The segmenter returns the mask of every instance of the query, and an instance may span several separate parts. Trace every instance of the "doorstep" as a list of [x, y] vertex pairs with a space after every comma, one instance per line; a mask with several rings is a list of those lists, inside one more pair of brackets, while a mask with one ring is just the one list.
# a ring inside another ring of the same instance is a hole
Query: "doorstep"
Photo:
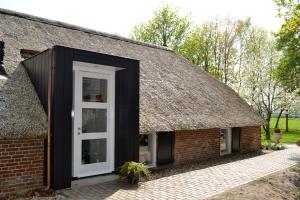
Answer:
[[86, 186], [94, 185], [96, 184], [103, 183], [111, 181], [115, 181], [115, 180], [119, 179], [119, 176], [115, 174], [109, 174], [105, 175], [102, 175], [90, 177], [78, 179], [77, 180], [73, 180], [72, 183], [71, 188], [73, 189], [80, 188]]

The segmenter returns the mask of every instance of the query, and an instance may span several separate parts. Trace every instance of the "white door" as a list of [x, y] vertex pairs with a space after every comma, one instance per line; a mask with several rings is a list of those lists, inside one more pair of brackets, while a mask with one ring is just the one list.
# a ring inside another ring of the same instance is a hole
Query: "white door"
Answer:
[[94, 72], [81, 71], [82, 70], [78, 70], [74, 70], [74, 103], [73, 108], [74, 112], [73, 131], [73, 177], [82, 177], [106, 173], [112, 172], [114, 169], [114, 94], [115, 96], [114, 84], [115, 76], [114, 71], [106, 71], [106, 70]]

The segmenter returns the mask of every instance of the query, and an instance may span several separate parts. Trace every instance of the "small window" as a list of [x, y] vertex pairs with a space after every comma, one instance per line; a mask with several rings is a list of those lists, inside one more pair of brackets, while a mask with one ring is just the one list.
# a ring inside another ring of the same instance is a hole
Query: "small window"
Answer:
[[231, 129], [229, 128], [223, 128], [221, 129], [220, 130], [220, 154], [223, 155], [231, 153]]
[[144, 162], [146, 164], [150, 167], [155, 167], [156, 165], [156, 134], [141, 134], [139, 138], [139, 160], [140, 162]]

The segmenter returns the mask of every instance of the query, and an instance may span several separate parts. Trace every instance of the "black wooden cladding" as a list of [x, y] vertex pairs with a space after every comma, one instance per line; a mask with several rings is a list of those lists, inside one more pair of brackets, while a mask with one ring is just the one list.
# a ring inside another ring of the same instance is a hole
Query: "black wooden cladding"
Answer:
[[49, 65], [50, 53], [51, 49], [44, 51], [39, 54], [38, 55], [23, 61], [23, 63], [31, 81], [32, 82], [40, 100], [43, 107], [46, 113], [47, 113], [48, 105], [48, 69]]
[[72, 174], [72, 129], [73, 131], [71, 114], [73, 98], [73, 61], [85, 62], [123, 68], [124, 69], [116, 72], [115, 85], [115, 171], [125, 162], [131, 160], [138, 161], [139, 150], [138, 146], [139, 126], [139, 61], [130, 59], [76, 49], [59, 46], [52, 47], [53, 57], [49, 57], [50, 54], [46, 51], [35, 56], [31, 59], [26, 60], [24, 64], [41, 100], [45, 110], [47, 110], [48, 67], [49, 59], [53, 60], [51, 71], [52, 77], [52, 109], [51, 124], [52, 134], [51, 143], [52, 141], [51, 152], [51, 188], [56, 189], [67, 188], [71, 186]]
[[52, 109], [52, 153], [51, 164], [52, 175], [51, 184], [53, 189], [67, 188], [71, 186], [72, 172], [72, 119], [71, 115], [72, 109], [73, 80], [72, 67], [72, 50], [65, 48], [60, 48], [54, 47], [53, 50], [54, 55], [53, 72], [53, 86]]
[[235, 153], [240, 151], [240, 147], [241, 133], [241, 128], [239, 127], [235, 127], [233, 128], [232, 129], [232, 153]]
[[160, 132], [158, 133], [157, 134], [157, 163], [158, 165], [171, 164], [174, 162], [174, 155], [175, 137], [175, 132]]

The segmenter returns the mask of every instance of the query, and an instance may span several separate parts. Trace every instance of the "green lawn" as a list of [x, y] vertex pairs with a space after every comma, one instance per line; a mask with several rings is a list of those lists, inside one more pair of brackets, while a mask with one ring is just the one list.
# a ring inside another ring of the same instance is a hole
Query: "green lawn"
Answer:
[[[280, 128], [283, 134], [282, 133], [282, 137], [280, 141], [282, 143], [291, 143], [295, 144], [296, 142], [296, 141], [300, 140], [300, 118], [289, 118], [289, 132], [286, 132], [285, 129], [285, 118], [280, 118], [278, 128]], [[273, 132], [276, 122], [277, 118], [273, 118], [272, 117], [270, 126], [271, 130], [271, 140], [274, 141]], [[265, 141], [265, 133], [263, 129], [262, 130], [262, 141]]]

